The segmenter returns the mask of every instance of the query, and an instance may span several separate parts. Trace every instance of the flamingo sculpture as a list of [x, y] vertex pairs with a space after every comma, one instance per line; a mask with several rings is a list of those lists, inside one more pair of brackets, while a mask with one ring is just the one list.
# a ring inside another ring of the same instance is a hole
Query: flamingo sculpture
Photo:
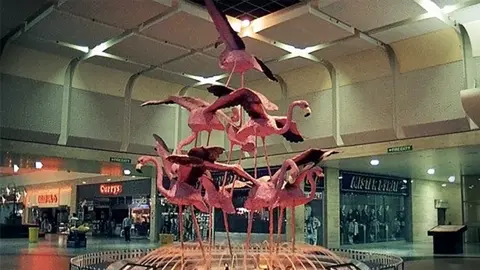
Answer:
[[[243, 126], [239, 130], [236, 136], [237, 140], [244, 141], [251, 135], [255, 135], [255, 149], [257, 145], [256, 137], [261, 137], [268, 170], [270, 176], [271, 173], [265, 141], [265, 137], [275, 134], [281, 135], [290, 142], [302, 142], [303, 138], [297, 128], [296, 123], [292, 120], [293, 108], [298, 106], [305, 111], [305, 118], [311, 114], [311, 110], [307, 101], [303, 100], [294, 101], [289, 106], [287, 116], [272, 116], [267, 113], [265, 108], [263, 99], [254, 91], [247, 88], [241, 88], [219, 98], [209, 106], [209, 110], [215, 111], [230, 107], [241, 105], [250, 116], [250, 120]], [[255, 175], [257, 164], [257, 156], [255, 153], [254, 161]], [[225, 91], [229, 91], [228, 87]]]
[[250, 244], [251, 233], [253, 220], [253, 212], [268, 208], [269, 212], [269, 229], [270, 255], [272, 254], [273, 246], [273, 207], [278, 198], [279, 185], [285, 177], [289, 165], [291, 174], [295, 176], [298, 174], [298, 168], [295, 162], [290, 159], [286, 159], [279, 170], [272, 176], [264, 176], [258, 179], [249, 180], [253, 183], [253, 187], [250, 189], [248, 197], [243, 207], [248, 210], [248, 221], [247, 232], [246, 247], [244, 263], [246, 263], [246, 259]]
[[183, 240], [183, 206], [190, 206], [191, 213], [193, 219], [198, 241], [204, 258], [205, 258], [205, 254], [201, 238], [200, 229], [194, 211], [193, 205], [203, 212], [209, 212], [202, 198], [200, 190], [196, 189], [187, 183], [180, 181], [176, 181], [168, 190], [163, 187], [163, 170], [161, 164], [156, 158], [148, 156], [140, 156], [137, 161], [136, 170], [142, 173], [142, 167], [146, 164], [150, 162], [155, 164], [157, 171], [157, 188], [159, 191], [170, 203], [178, 205], [179, 210], [178, 215], [180, 234], [180, 238], [182, 253], [182, 265], [183, 263], [183, 251], [184, 247]]
[[273, 81], [278, 82], [271, 70], [258, 58], [246, 52], [246, 48], [245, 44], [238, 34], [233, 29], [229, 23], [225, 14], [218, 9], [213, 0], [205, 0], [207, 10], [211, 17], [220, 36], [218, 41], [214, 44], [216, 49], [221, 43], [225, 43], [225, 50], [219, 55], [219, 65], [221, 69], [230, 72], [226, 85], [228, 86], [233, 73], [236, 72], [241, 74], [241, 87], [244, 88], [244, 73], [249, 70], [254, 69], [264, 73], [266, 77]]
[[210, 103], [198, 98], [183, 96], [170, 96], [166, 99], [162, 100], [155, 100], [144, 102], [141, 106], [145, 106], [167, 104], [176, 104], [184, 108], [189, 112], [188, 125], [192, 131], [191, 135], [180, 142], [177, 147], [176, 153], [178, 154], [182, 153], [183, 147], [193, 142], [197, 137], [200, 132], [204, 131], [208, 132], [207, 146], [209, 143], [210, 137], [212, 130], [218, 130], [222, 131], [225, 129], [219, 118], [223, 121], [231, 121], [224, 112], [209, 110]]
[[[280, 239], [280, 234], [283, 223], [284, 208], [291, 208], [292, 212], [291, 220], [292, 240], [292, 253], [295, 248], [295, 206], [303, 205], [314, 199], [316, 188], [316, 183], [314, 180], [312, 175], [314, 174], [318, 177], [323, 177], [323, 172], [321, 168], [317, 166], [323, 159], [338, 152], [334, 150], [325, 151], [320, 149], [313, 148], [305, 151], [292, 158], [297, 166], [304, 166], [301, 171], [301, 172], [297, 178], [290, 178], [295, 180], [291, 182], [289, 181], [282, 183], [283, 187], [279, 192], [278, 200], [273, 207], [279, 207], [280, 211], [277, 234], [277, 252]], [[311, 186], [311, 190], [309, 196], [306, 198], [300, 185], [305, 179], [306, 177]]]

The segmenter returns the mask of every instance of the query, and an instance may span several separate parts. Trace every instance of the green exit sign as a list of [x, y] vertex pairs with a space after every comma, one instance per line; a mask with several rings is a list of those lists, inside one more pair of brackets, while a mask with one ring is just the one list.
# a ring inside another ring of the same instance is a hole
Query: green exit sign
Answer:
[[131, 163], [131, 159], [126, 158], [114, 157], [110, 157], [110, 162], [121, 163]]
[[391, 147], [387, 149], [387, 153], [391, 153], [402, 152], [412, 151], [413, 150], [413, 146], [411, 145], [407, 145], [405, 146]]

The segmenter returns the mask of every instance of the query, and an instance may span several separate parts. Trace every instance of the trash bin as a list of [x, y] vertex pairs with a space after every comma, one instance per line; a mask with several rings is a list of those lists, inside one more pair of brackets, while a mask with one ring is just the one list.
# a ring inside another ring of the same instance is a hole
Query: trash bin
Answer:
[[30, 227], [29, 230], [29, 243], [36, 243], [38, 242], [39, 234], [39, 227]]

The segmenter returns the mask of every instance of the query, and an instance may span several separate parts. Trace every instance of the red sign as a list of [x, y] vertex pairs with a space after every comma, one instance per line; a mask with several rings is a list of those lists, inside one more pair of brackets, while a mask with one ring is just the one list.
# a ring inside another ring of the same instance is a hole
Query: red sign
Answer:
[[49, 194], [45, 195], [38, 195], [37, 202], [39, 204], [54, 204], [58, 203], [58, 196], [55, 194]]
[[123, 192], [123, 186], [120, 184], [101, 184], [100, 187], [100, 193], [104, 195], [117, 195]]

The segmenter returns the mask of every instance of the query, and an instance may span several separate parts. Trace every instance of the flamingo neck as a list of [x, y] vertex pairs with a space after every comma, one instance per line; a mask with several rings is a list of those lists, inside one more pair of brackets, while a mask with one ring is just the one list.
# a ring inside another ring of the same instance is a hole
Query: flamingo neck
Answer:
[[293, 110], [296, 106], [300, 106], [302, 102], [300, 101], [294, 101], [289, 105], [287, 113], [287, 119], [285, 125], [279, 130], [280, 132], [280, 134], [287, 133], [285, 132], [289, 131], [293, 116]]
[[309, 182], [311, 189], [308, 198], [309, 200], [313, 200], [316, 192], [316, 182], [313, 177], [311, 172], [306, 175], [307, 177], [307, 181]]
[[295, 163], [290, 159], [286, 159], [288, 160], [285, 160], [280, 169], [272, 178], [273, 183], [274, 185], [277, 189], [281, 188], [282, 184], [283, 184], [282, 180], [285, 181], [286, 173], [289, 165], [292, 169], [293, 168], [297, 167]]
[[157, 171], [157, 181], [156, 179], [157, 187], [158, 191], [164, 195], [166, 198], [167, 196], [168, 190], [166, 190], [163, 186], [163, 169], [160, 163], [156, 158], [150, 157], [147, 160], [155, 164]]
[[[157, 155], [159, 155], [162, 160], [163, 166], [169, 179], [172, 179], [173, 177], [172, 167], [172, 163], [167, 160], [167, 157], [169, 154], [167, 150], [163, 148], [158, 144], [157, 143], [156, 149]], [[155, 162], [159, 163], [158, 162], [155, 158]]]

